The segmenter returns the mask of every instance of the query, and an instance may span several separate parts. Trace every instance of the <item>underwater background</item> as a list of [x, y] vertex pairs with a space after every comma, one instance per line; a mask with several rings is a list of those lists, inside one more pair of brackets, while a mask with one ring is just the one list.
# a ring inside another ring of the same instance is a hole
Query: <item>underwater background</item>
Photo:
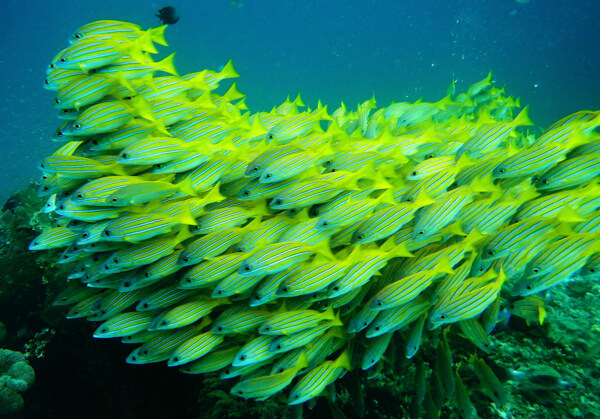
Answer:
[[[600, 95], [600, 55], [593, 49], [600, 39], [597, 23], [600, 19], [600, 4], [595, 1], [532, 0], [526, 4], [511, 0], [469, 1], [402, 1], [334, 0], [330, 1], [246, 0], [232, 4], [227, 0], [195, 1], [172, 1], [182, 18], [167, 31], [171, 51], [177, 51], [175, 63], [181, 74], [206, 68], [218, 70], [231, 58], [242, 77], [237, 86], [247, 97], [247, 105], [254, 111], [268, 110], [300, 92], [305, 102], [313, 107], [319, 98], [334, 110], [342, 100], [350, 107], [375, 95], [379, 106], [386, 106], [393, 101], [437, 100], [443, 97], [452, 79], [456, 79], [457, 91], [462, 91], [492, 70], [498, 86], [506, 86], [507, 93], [521, 98], [522, 105], [530, 104], [531, 119], [544, 128], [562, 117], [579, 110], [597, 108]], [[75, 29], [86, 22], [102, 18], [134, 22], [144, 27], [157, 26], [156, 11], [165, 4], [141, 0], [123, 1], [118, 0], [65, 2], [3, 0], [0, 18], [0, 77], [2, 84], [0, 107], [0, 199], [38, 176], [37, 163], [57, 147], [48, 137], [56, 128], [55, 110], [51, 107], [52, 93], [42, 89], [45, 67]]]
[[[306, 104], [315, 108], [318, 99], [335, 110], [343, 100], [350, 108], [374, 96], [381, 107], [395, 101], [440, 100], [453, 79], [458, 93], [491, 71], [497, 86], [506, 86], [507, 95], [520, 96], [522, 105], [530, 105], [530, 118], [543, 129], [574, 111], [600, 109], [600, 56], [597, 52], [600, 3], [575, 1], [413, 1], [331, 1], [327, 2], [257, 1], [215, 1], [171, 1], [182, 17], [166, 31], [170, 51], [176, 51], [175, 65], [181, 74], [207, 68], [219, 70], [231, 57], [241, 77], [237, 82], [252, 112], [267, 111], [300, 92]], [[117, 19], [136, 23], [145, 28], [159, 25], [154, 13], [166, 4], [143, 1], [61, 2], [5, 0], [2, 4], [0, 41], [1, 117], [0, 132], [0, 202], [4, 202], [1, 233], [5, 246], [0, 253], [0, 346], [27, 353], [38, 380], [26, 394], [22, 417], [281, 417], [275, 405], [232, 398], [215, 388], [219, 379], [184, 375], [161, 364], [138, 367], [122, 362], [131, 349], [115, 340], [92, 339], [95, 324], [64, 320], [65, 309], [48, 306], [47, 300], [61, 289], [53, 287], [52, 256], [24, 253], [24, 248], [34, 236], [28, 229], [30, 216], [44, 203], [29, 189], [8, 197], [39, 177], [38, 163], [58, 147], [49, 137], [57, 127], [56, 110], [51, 107], [53, 93], [42, 89], [45, 68], [76, 28], [95, 19]], [[502, 331], [496, 361], [502, 368], [520, 368], [510, 360], [528, 361], [523, 370], [535, 371], [540, 381], [515, 384], [518, 401], [506, 417], [599, 417], [598, 388], [599, 315], [598, 286], [589, 282], [553, 290], [547, 322], [542, 326], [515, 322], [509, 331]], [[394, 380], [364, 394], [370, 417], [402, 417], [395, 387], [402, 385], [402, 371], [397, 371]], [[323, 402], [305, 416], [322, 417], [334, 414], [356, 417], [356, 408], [337, 412]]]

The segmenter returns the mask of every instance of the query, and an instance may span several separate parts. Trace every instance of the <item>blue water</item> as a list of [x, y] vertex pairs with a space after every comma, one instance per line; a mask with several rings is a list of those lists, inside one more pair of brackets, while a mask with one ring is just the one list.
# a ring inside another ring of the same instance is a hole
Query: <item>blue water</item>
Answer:
[[[524, 5], [511, 0], [462, 1], [420, 0], [293, 1], [287, 0], [243, 0], [243, 7], [233, 7], [228, 0], [189, 0], [169, 2], [181, 13], [181, 20], [166, 31], [171, 51], [177, 51], [176, 65], [181, 73], [219, 68], [231, 57], [241, 75], [238, 85], [252, 111], [267, 110], [300, 91], [306, 104], [314, 106], [319, 98], [333, 110], [342, 100], [350, 107], [375, 95], [379, 106], [386, 106], [392, 101], [437, 100], [443, 97], [450, 80], [457, 79], [457, 93], [493, 69], [495, 81], [531, 107], [531, 117], [542, 127], [580, 109], [600, 109], [600, 30], [600, 2], [575, 0], [532, 0]], [[38, 176], [37, 163], [59, 146], [49, 139], [59, 122], [51, 105], [54, 94], [41, 88], [46, 66], [58, 51], [67, 46], [67, 38], [80, 26], [96, 18], [132, 21], [144, 27], [158, 26], [155, 10], [169, 4], [135, 0], [82, 0], [78, 1], [2, 0], [0, 14], [0, 200]]]

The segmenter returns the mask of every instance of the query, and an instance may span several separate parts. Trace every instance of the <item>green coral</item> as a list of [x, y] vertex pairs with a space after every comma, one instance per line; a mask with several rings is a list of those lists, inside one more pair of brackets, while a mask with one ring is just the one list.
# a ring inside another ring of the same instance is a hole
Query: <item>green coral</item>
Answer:
[[35, 381], [35, 374], [33, 369], [28, 363], [24, 354], [6, 349], [0, 349], [0, 416], [10, 415], [20, 412], [24, 406], [23, 393], [28, 390]]

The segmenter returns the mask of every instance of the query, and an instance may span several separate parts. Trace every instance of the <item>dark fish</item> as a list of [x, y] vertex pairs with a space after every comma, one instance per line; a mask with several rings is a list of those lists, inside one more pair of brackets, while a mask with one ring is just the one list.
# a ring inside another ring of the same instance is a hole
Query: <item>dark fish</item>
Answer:
[[174, 24], [179, 20], [179, 16], [175, 8], [170, 6], [168, 6], [159, 10], [156, 16], [160, 19], [163, 24]]

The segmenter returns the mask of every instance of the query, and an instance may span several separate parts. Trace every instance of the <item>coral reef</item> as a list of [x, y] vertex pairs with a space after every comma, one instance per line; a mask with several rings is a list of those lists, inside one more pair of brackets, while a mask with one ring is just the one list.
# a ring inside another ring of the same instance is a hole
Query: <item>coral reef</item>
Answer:
[[22, 353], [0, 348], [0, 416], [6, 416], [20, 412], [23, 408], [24, 402], [22, 394], [28, 390], [35, 381], [35, 374], [33, 369], [28, 363], [25, 357]]

